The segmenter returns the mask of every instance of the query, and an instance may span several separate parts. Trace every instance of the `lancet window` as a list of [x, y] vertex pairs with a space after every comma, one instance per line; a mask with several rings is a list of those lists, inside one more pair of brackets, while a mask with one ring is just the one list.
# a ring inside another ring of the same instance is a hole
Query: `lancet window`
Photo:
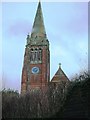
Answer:
[[32, 63], [36, 62], [34, 63], [40, 63], [42, 60], [42, 49], [40, 48], [32, 48], [30, 54], [30, 62]]

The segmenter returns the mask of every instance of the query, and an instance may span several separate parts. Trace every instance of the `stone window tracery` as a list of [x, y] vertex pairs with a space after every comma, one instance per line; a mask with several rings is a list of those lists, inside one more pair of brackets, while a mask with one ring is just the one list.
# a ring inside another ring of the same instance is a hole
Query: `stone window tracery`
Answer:
[[31, 48], [30, 57], [30, 62], [33, 63], [33, 62], [37, 63], [41, 62], [42, 58], [42, 49], [40, 48]]

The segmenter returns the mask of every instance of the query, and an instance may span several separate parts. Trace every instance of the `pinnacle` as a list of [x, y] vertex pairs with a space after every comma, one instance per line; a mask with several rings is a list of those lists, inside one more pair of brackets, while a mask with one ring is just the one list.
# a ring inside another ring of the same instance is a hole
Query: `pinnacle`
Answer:
[[61, 63], [59, 63], [59, 68], [61, 68]]

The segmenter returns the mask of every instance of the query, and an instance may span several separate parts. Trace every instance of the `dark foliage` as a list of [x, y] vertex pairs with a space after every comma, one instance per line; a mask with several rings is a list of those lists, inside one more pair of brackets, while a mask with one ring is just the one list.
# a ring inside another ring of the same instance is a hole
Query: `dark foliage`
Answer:
[[53, 117], [58, 118], [58, 117], [61, 118], [86, 118], [90, 119], [89, 110], [90, 112], [90, 102], [89, 104], [90, 98], [90, 91], [89, 93], [90, 89], [90, 76], [85, 77], [87, 76], [85, 76], [83, 80], [80, 80], [79, 78], [76, 80], [72, 82], [71, 83], [69, 87], [68, 86], [68, 91], [66, 97], [66, 99], [64, 99], [64, 103], [63, 105], [59, 110]]
[[[89, 97], [87, 96], [90, 95], [88, 92], [88, 91], [90, 87], [90, 77], [88, 76], [87, 77], [85, 76], [81, 81], [79, 77], [78, 80], [71, 82], [68, 87], [62, 82], [62, 84], [58, 84], [57, 87], [55, 87], [51, 85], [48, 87], [47, 91], [37, 90], [31, 91], [23, 95], [20, 95], [17, 91], [13, 91], [9, 89], [10, 90], [2, 90], [2, 118], [19, 118], [51, 118], [56, 117], [54, 118], [62, 117], [66, 114], [70, 105], [70, 101], [73, 97], [72, 104], [74, 104], [73, 101], [76, 100], [76, 101], [78, 100], [77, 97], [79, 98], [79, 102], [84, 102], [82, 103], [86, 106], [85, 109], [85, 114], [88, 114], [87, 105], [90, 107], [88, 104], [88, 101], [87, 102], [86, 99], [88, 100]], [[71, 105], [72, 111], [74, 111], [73, 105], [72, 107]], [[78, 96], [73, 96], [76, 94], [78, 94]]]
[[53, 88], [53, 86], [47, 87], [49, 88], [45, 91], [40, 90], [36, 91], [31, 91], [23, 95], [19, 95], [17, 92], [9, 90], [3, 90], [2, 93], [2, 100], [3, 98], [2, 105], [2, 117], [5, 118], [49, 118], [54, 114], [55, 114], [56, 111], [58, 111], [62, 101], [64, 94], [60, 92], [62, 91], [59, 89], [63, 89], [63, 88], [59, 86], [63, 86], [59, 84], [57, 88]]

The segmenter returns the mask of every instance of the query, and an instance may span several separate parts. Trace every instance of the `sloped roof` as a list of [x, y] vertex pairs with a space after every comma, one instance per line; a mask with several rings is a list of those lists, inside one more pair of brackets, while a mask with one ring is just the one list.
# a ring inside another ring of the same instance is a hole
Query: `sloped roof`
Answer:
[[69, 80], [65, 73], [63, 71], [59, 65], [59, 67], [57, 71], [53, 77], [51, 81], [52, 82], [59, 82], [63, 81], [68, 82]]

